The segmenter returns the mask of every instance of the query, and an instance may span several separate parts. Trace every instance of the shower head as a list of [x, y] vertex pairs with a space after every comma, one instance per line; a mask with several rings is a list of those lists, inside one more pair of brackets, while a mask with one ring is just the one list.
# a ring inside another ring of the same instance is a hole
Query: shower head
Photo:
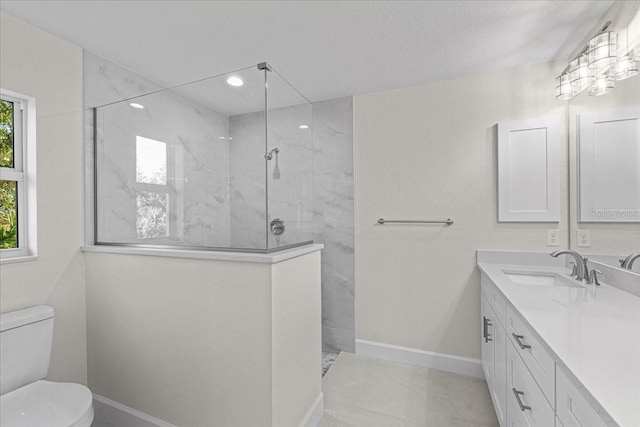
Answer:
[[276, 152], [276, 159], [274, 168], [273, 173], [273, 179], [280, 179], [281, 175], [279, 166], [278, 157], [278, 152]]

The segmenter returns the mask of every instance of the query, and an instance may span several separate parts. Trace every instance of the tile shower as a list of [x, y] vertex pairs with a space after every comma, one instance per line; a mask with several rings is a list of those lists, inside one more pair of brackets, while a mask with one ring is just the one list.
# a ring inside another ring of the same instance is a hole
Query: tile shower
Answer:
[[[89, 52], [84, 53], [84, 87], [87, 182], [92, 182], [94, 163], [94, 132], [91, 108], [161, 91], [144, 98], [145, 109], [132, 112], [129, 105], [114, 109], [97, 129], [96, 136], [121, 139], [132, 136], [127, 127], [135, 125], [137, 133], [147, 137], [147, 149], [153, 150], [153, 143], [169, 139], [176, 142], [166, 156], [180, 159], [181, 168], [170, 170], [160, 184], [135, 182], [136, 163], [124, 159], [136, 159], [136, 145], [126, 146], [117, 143], [100, 153], [99, 212], [103, 220], [98, 222], [98, 236], [114, 242], [135, 242], [146, 235], [140, 216], [140, 206], [157, 202], [143, 198], [166, 182], [174, 193], [182, 180], [180, 207], [165, 199], [168, 230], [160, 230], [159, 234], [174, 234], [181, 245], [223, 248], [261, 248], [268, 237], [268, 246], [273, 248], [311, 240], [326, 244], [322, 256], [323, 347], [326, 352], [355, 351], [354, 285], [353, 162], [353, 130], [352, 97], [313, 103], [312, 108], [302, 102], [268, 110], [269, 118], [268, 148], [278, 147], [279, 152], [267, 165], [266, 175], [262, 155], [256, 155], [255, 146], [265, 137], [264, 112], [222, 112], [183, 94], [164, 90], [157, 84]], [[269, 186], [269, 218], [281, 218], [287, 225], [287, 231], [279, 236], [270, 235], [264, 226], [265, 207], [265, 179]], [[93, 236], [94, 187], [86, 185], [87, 236]], [[144, 149], [145, 141], [141, 140], [138, 149]], [[273, 105], [286, 102], [276, 98]]]

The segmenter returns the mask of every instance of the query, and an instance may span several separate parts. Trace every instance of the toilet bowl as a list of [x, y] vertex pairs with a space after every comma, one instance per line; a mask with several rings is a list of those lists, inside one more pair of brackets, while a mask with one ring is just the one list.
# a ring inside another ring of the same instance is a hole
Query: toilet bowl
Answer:
[[74, 383], [55, 382], [44, 380], [48, 373], [50, 355], [53, 336], [53, 323], [54, 313], [53, 308], [46, 306], [39, 306], [0, 315], [0, 427], [89, 427], [94, 419], [93, 399], [90, 390], [85, 386]]
[[89, 389], [79, 384], [71, 383], [62, 383], [40, 380], [1, 396], [0, 426], [44, 427], [90, 427], [94, 416], [92, 402], [92, 395]]

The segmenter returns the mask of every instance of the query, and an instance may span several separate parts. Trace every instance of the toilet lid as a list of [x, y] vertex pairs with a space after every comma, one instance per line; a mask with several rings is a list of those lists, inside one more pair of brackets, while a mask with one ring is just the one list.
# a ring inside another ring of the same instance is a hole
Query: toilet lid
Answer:
[[89, 426], [93, 418], [92, 394], [88, 388], [82, 385], [73, 383], [63, 383], [40, 380], [0, 396], [0, 426], [5, 427], [19, 426], [24, 427], [40, 427], [44, 426], [55, 427]]

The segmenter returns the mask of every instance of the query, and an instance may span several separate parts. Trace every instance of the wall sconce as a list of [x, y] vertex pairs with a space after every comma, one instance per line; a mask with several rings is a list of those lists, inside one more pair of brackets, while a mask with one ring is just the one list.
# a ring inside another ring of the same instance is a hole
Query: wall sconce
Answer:
[[612, 22], [608, 21], [604, 26], [601, 31], [592, 38], [576, 58], [574, 58], [556, 80], [556, 99], [561, 100], [571, 99], [588, 87], [590, 96], [599, 96], [611, 92], [615, 86], [614, 82], [638, 75], [638, 63], [640, 59], [640, 47], [629, 50], [627, 45], [627, 51], [621, 58], [617, 55], [619, 50], [618, 35], [614, 32], [606, 31]]

